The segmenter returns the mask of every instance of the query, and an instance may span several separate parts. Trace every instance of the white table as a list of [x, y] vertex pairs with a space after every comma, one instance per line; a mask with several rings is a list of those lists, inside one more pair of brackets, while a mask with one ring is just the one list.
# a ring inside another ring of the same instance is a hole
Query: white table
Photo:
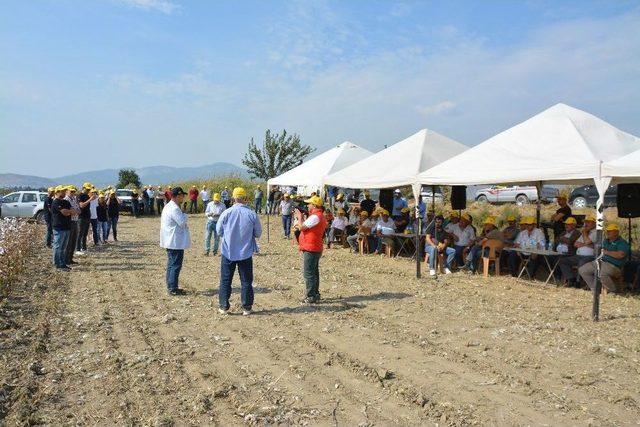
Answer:
[[[549, 271], [549, 275], [544, 283], [548, 284], [552, 277], [557, 285], [557, 281], [555, 280], [554, 273], [561, 257], [570, 255], [567, 254], [545, 249], [527, 248], [505, 247], [503, 251], [515, 252], [519, 254], [523, 262], [522, 268], [517, 278], [519, 279], [523, 274], [526, 271], [529, 278], [534, 279], [528, 274], [527, 266], [531, 259], [531, 255], [535, 255], [540, 256], [544, 259]], [[553, 263], [549, 262], [549, 257], [555, 257]], [[522, 255], [530, 255], [526, 257]]]

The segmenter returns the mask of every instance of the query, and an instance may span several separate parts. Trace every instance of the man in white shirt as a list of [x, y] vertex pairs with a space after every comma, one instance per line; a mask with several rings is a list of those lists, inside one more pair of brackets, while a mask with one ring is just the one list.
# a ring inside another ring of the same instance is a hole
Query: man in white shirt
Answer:
[[167, 250], [168, 259], [167, 263], [166, 280], [168, 293], [173, 296], [186, 294], [183, 290], [178, 287], [179, 281], [179, 276], [182, 266], [184, 254], [184, 250], [190, 248], [190, 234], [187, 222], [189, 217], [181, 210], [180, 206], [183, 202], [186, 194], [181, 187], [176, 187], [172, 189], [172, 199], [164, 208], [161, 215], [160, 240], [160, 246]]
[[573, 266], [578, 268], [587, 263], [594, 260], [595, 256], [595, 245], [597, 241], [596, 221], [594, 217], [590, 215], [585, 218], [583, 228], [578, 238], [574, 244], [576, 252], [573, 256], [561, 258], [558, 264], [564, 280], [568, 286], [577, 286], [577, 275], [573, 270]]
[[454, 250], [456, 251], [456, 258], [459, 266], [464, 265], [464, 251], [472, 246], [475, 241], [475, 231], [471, 225], [471, 218], [467, 213], [463, 213], [458, 222], [450, 227], [448, 232], [453, 235]]
[[390, 217], [389, 212], [385, 209], [381, 209], [380, 213], [381, 217], [376, 224], [375, 231], [377, 242], [375, 254], [380, 254], [382, 251], [382, 245], [383, 243], [390, 246], [393, 252], [394, 240], [390, 235], [394, 233], [396, 229], [394, 220]]
[[200, 192], [200, 197], [203, 201], [203, 206], [206, 210], [206, 208], [211, 200], [211, 194], [210, 190], [207, 189], [206, 185], [203, 185], [202, 189]]
[[148, 213], [151, 215], [155, 215], [154, 204], [155, 206], [155, 199], [156, 193], [152, 186], [148, 186], [146, 190], [148, 197], [148, 202], [149, 204], [148, 209]]
[[98, 190], [94, 188], [90, 191], [91, 199], [89, 204], [90, 212], [90, 221], [91, 225], [94, 244], [96, 246], [100, 245], [100, 241], [98, 233], [98, 218], [97, 214], [98, 198]]
[[343, 237], [345, 234], [345, 230], [348, 223], [348, 219], [346, 218], [344, 209], [340, 208], [337, 211], [337, 215], [332, 222], [329, 232], [327, 247], [330, 248], [333, 241], [336, 236]]
[[225, 204], [221, 202], [221, 197], [219, 193], [215, 193], [213, 196], [213, 200], [206, 205], [205, 212], [205, 216], [207, 220], [205, 228], [204, 256], [208, 256], [210, 251], [210, 245], [212, 234], [214, 237], [213, 256], [217, 255], [219, 245], [220, 237], [217, 232], [216, 227], [221, 214], [226, 208]]
[[[536, 227], [536, 223], [534, 217], [523, 217], [521, 221], [521, 229], [514, 243], [514, 246], [520, 248], [532, 248], [541, 249], [545, 248], [546, 242], [543, 231]], [[520, 255], [516, 252], [513, 251], [509, 253], [508, 262], [510, 272], [512, 276], [517, 277], [519, 272], [520, 262]], [[533, 257], [528, 264], [529, 271], [535, 272], [538, 266], [539, 257]], [[527, 256], [528, 254], [524, 253], [523, 255]]]
[[371, 230], [375, 225], [368, 217], [368, 212], [364, 210], [359, 213], [359, 218], [357, 231], [354, 235], [347, 237], [347, 242], [354, 252], [356, 253], [359, 251], [358, 244], [358, 239], [369, 239], [371, 234]]

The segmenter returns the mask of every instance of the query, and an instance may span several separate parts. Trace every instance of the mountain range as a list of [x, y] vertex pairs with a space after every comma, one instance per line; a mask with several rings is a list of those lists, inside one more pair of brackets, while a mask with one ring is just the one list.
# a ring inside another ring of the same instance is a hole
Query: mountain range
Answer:
[[184, 167], [154, 166], [138, 168], [128, 167], [90, 171], [53, 178], [5, 173], [0, 173], [0, 187], [11, 188], [23, 187], [40, 188], [61, 184], [71, 184], [80, 185], [84, 182], [90, 182], [98, 187], [117, 184], [118, 178], [119, 169], [134, 169], [139, 176], [142, 184], [160, 185], [194, 179], [205, 179], [217, 176], [232, 175], [238, 175], [244, 177], [248, 177], [246, 170], [230, 163], [218, 162], [213, 164], [196, 167]]

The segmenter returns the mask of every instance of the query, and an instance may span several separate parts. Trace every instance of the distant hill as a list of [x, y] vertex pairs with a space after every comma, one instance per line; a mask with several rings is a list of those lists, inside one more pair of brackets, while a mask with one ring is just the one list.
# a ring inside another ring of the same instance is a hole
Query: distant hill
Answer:
[[0, 174], [0, 187], [46, 187], [60, 183], [74, 184], [78, 185], [88, 181], [99, 187], [116, 184], [119, 170], [124, 168], [136, 170], [143, 184], [158, 185], [163, 185], [173, 182], [195, 179], [206, 179], [226, 175], [238, 175], [242, 177], [248, 177], [247, 171], [231, 163], [219, 162], [213, 164], [196, 167], [181, 167], [155, 166], [139, 168], [128, 167], [91, 171], [58, 177], [50, 179], [41, 177], [13, 174]]

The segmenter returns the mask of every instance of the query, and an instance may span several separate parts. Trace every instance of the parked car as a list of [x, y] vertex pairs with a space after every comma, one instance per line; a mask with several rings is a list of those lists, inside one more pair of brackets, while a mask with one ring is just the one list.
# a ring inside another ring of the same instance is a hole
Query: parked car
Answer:
[[[119, 207], [120, 211], [127, 211], [133, 214], [132, 195], [134, 190], [128, 189], [116, 189], [116, 196], [120, 201]], [[140, 214], [144, 214], [144, 204], [141, 197], [139, 197], [139, 210], [138, 208]]]
[[[504, 186], [496, 185], [490, 187], [481, 189], [476, 192], [475, 200], [479, 202], [500, 203], [515, 203], [520, 206], [525, 205], [531, 202], [535, 202], [539, 199], [536, 186]], [[541, 193], [541, 202], [553, 202], [559, 193], [559, 189], [555, 188], [543, 186]]]
[[435, 204], [439, 204], [443, 203], [444, 197], [441, 191], [440, 187], [436, 187], [435, 194], [433, 194], [431, 186], [422, 187], [420, 194], [424, 203], [429, 204], [435, 199]]
[[[598, 192], [595, 185], [584, 185], [586, 186], [579, 187], [573, 190], [570, 195], [568, 201], [570, 205], [577, 208], [581, 208], [589, 206], [595, 206], [598, 198]], [[610, 185], [605, 193], [604, 202], [605, 207], [617, 206], [617, 185]]]
[[2, 207], [0, 213], [1, 217], [33, 218], [40, 222], [44, 221], [44, 202], [48, 193], [36, 191], [19, 191], [8, 194], [2, 198]]

